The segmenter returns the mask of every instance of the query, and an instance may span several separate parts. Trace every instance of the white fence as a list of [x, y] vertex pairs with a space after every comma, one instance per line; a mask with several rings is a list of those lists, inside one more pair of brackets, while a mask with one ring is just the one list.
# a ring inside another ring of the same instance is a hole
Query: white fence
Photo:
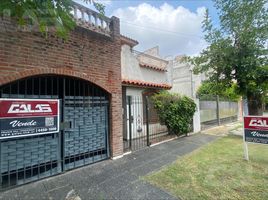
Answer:
[[238, 106], [238, 102], [231, 101], [225, 100], [218, 100], [220, 99], [215, 97], [215, 100], [200, 100], [199, 104], [200, 112], [200, 117], [201, 129], [204, 129], [210, 126], [218, 125], [235, 121], [237, 121], [238, 117], [238, 111], [239, 113]]

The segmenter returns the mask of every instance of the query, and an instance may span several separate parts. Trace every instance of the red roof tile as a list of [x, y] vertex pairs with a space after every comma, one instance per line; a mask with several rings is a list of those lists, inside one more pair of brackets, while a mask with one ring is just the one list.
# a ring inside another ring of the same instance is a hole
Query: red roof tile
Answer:
[[151, 87], [158, 88], [171, 89], [172, 86], [168, 84], [158, 83], [147, 82], [145, 81], [136, 80], [122, 79], [122, 84], [131, 85], [135, 85], [143, 87]]
[[159, 67], [151, 65], [146, 64], [144, 63], [140, 63], [140, 67], [143, 67], [152, 69], [160, 71], [162, 71], [166, 72], [167, 70], [164, 68]]

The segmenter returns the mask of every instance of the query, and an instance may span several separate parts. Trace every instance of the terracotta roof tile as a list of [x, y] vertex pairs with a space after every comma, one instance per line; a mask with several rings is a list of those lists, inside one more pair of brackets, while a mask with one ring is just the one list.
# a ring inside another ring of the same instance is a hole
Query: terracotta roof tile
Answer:
[[143, 87], [151, 87], [158, 88], [171, 89], [171, 85], [162, 83], [156, 83], [143, 81], [137, 80], [122, 79], [122, 84], [131, 85], [135, 85]]
[[168, 71], [164, 68], [159, 67], [152, 65], [150, 65], [143, 63], [138, 64], [141, 66], [139, 67], [143, 67], [153, 69], [158, 71], [162, 71], [164, 72]]

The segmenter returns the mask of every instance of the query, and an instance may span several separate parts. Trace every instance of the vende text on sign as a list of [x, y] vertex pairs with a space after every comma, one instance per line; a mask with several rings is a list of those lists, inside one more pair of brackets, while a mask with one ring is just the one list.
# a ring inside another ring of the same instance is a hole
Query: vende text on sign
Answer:
[[16, 137], [32, 136], [33, 135], [47, 134], [59, 132], [59, 100], [33, 99], [0, 99], [0, 139], [4, 139]]
[[247, 116], [245, 117], [244, 118], [244, 138], [245, 142], [259, 143], [264, 144], [268, 144], [268, 117], [251, 116]]

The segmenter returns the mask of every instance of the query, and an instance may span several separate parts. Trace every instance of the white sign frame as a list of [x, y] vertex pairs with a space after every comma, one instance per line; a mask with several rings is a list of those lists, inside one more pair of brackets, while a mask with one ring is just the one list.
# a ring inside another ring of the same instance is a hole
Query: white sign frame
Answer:
[[[59, 133], [60, 131], [60, 100], [58, 99], [23, 99], [19, 98], [21, 99], [11, 98], [0, 98], [0, 102], [2, 100], [6, 100], [10, 101], [14, 100], [15, 101], [47, 101], [52, 102], [53, 100], [53, 102], [57, 101], [57, 114], [58, 112], [57, 119], [57, 129], [56, 131], [52, 131], [43, 133], [37, 133], [24, 135], [10, 136], [1, 138], [0, 136], [0, 141], [3, 140], [15, 138], [29, 137], [31, 136], [44, 135], [48, 134]], [[8, 118], [10, 117], [5, 117]]]
[[262, 145], [266, 145], [268, 144], [261, 143], [251, 142], [247, 142], [245, 139], [245, 130], [244, 117], [253, 117], [251, 118], [258, 117], [267, 117], [265, 116], [260, 116], [250, 115], [247, 115], [243, 116], [243, 140], [244, 152], [244, 156], [245, 160], [249, 161], [249, 151], [248, 144], [255, 144]]

